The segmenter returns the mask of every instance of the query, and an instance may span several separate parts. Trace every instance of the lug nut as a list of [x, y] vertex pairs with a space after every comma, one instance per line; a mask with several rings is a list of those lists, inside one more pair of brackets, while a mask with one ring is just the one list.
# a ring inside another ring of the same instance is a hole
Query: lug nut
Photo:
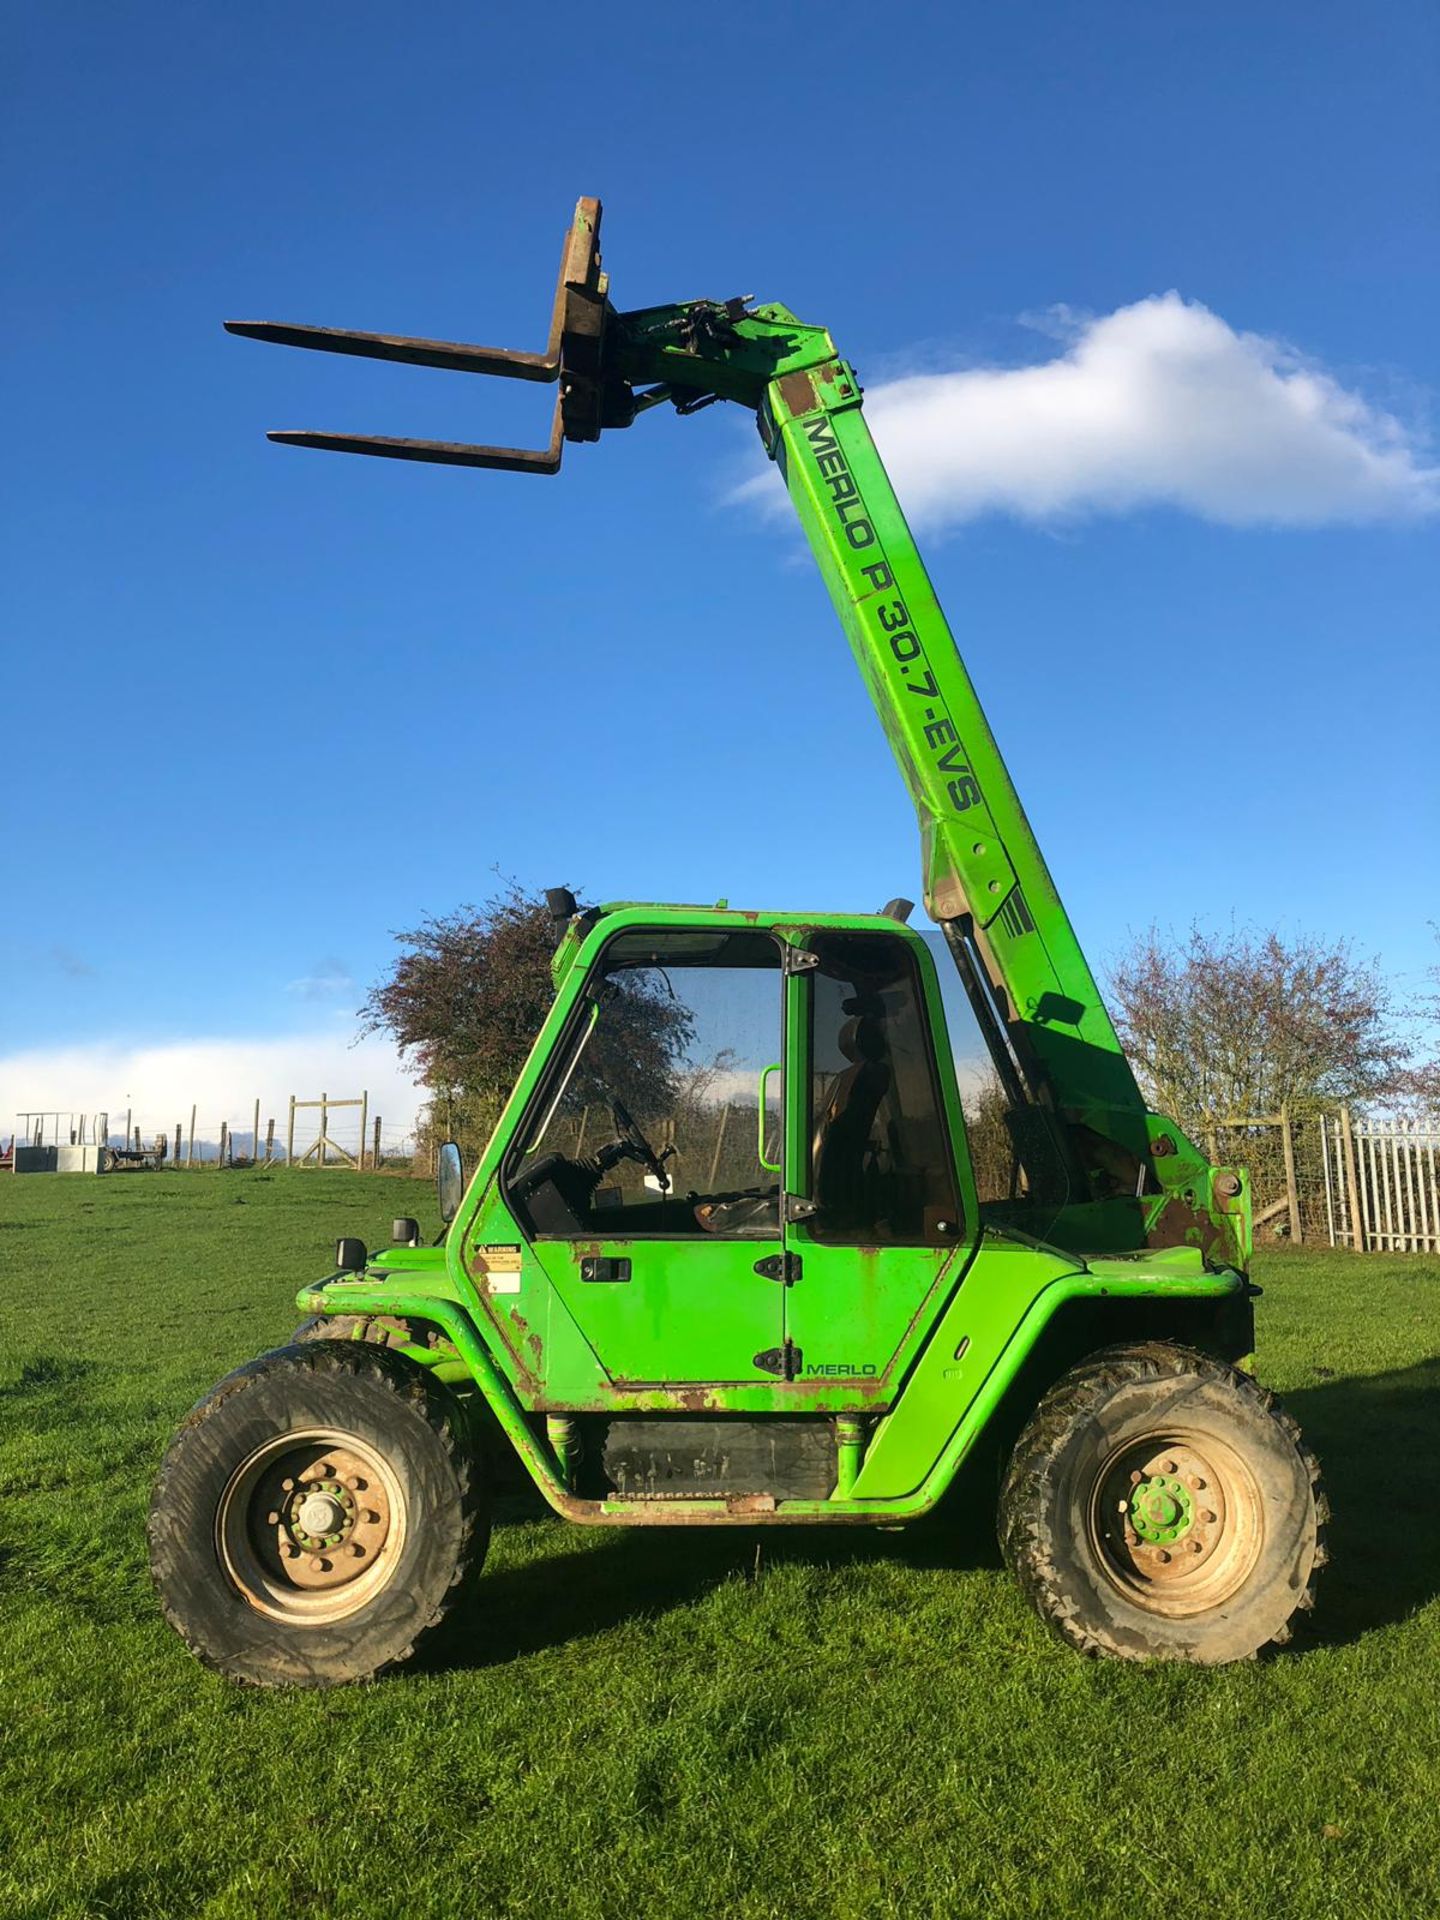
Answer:
[[380, 1518], [378, 1511], [371, 1509], [366, 1509], [360, 1516], [361, 1520], [366, 1523], [372, 1525], [379, 1524]]
[[283, 1547], [282, 1551], [287, 1558], [293, 1559], [298, 1557], [300, 1550], [298, 1546], [292, 1542], [286, 1542]]
[[1175, 1475], [1177, 1463], [1173, 1460], [1169, 1460], [1164, 1464], [1163, 1471], [1168, 1475]]
[[1163, 1548], [1159, 1550], [1158, 1558], [1161, 1562], [1168, 1564], [1171, 1560], [1171, 1553], [1167, 1550]]
[[1203, 1552], [1203, 1543], [1197, 1540], [1191, 1542], [1190, 1550], [1194, 1554], [1199, 1554]]
[[1199, 1475], [1191, 1476], [1189, 1483], [1192, 1489], [1196, 1491], [1201, 1491], [1205, 1490], [1207, 1483], [1205, 1479]]
[[320, 1475], [327, 1478], [333, 1475], [334, 1471], [333, 1463], [324, 1462], [319, 1465], [317, 1470]]
[[348, 1550], [351, 1557], [356, 1558], [362, 1557], [364, 1553], [364, 1548], [357, 1542], [351, 1544]]
[[283, 1479], [281, 1485], [283, 1491], [288, 1492], [292, 1491], [296, 1484], [294, 1478], [287, 1478]]
[[1138, 1485], [1143, 1478], [1142, 1473], [1138, 1470], [1132, 1470], [1129, 1477], [1131, 1485]]
[[1210, 1525], [1216, 1522], [1217, 1516], [1214, 1511], [1207, 1509], [1200, 1513], [1199, 1518], [1202, 1524]]
[[268, 1525], [278, 1525], [280, 1522], [280, 1515], [278, 1511], [271, 1511], [267, 1513], [266, 1520]]

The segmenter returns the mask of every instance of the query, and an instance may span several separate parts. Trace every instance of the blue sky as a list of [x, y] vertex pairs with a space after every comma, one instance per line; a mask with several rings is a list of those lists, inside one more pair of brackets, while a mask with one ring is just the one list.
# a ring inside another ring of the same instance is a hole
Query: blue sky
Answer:
[[[754, 431], [733, 409], [651, 417], [571, 456], [559, 481], [360, 462], [269, 447], [265, 427], [312, 426], [466, 439], [543, 438], [548, 395], [437, 373], [282, 352], [225, 336], [224, 317], [276, 318], [538, 347], [561, 234], [577, 193], [599, 193], [616, 303], [753, 292], [830, 326], [882, 408], [917, 373], [939, 380], [893, 429], [901, 492], [916, 505], [934, 578], [1084, 943], [1100, 964], [1134, 928], [1238, 920], [1349, 934], [1409, 982], [1435, 957], [1435, 500], [1437, 15], [1427, 6], [755, 6], [697, 9], [83, 5], [57, 0], [11, 20], [5, 89], [8, 495], [3, 536], [7, 742], [0, 1106], [133, 1102], [160, 1124], [197, 1074], [215, 1104], [302, 1075], [396, 1083], [381, 1052], [346, 1055], [360, 996], [391, 956], [390, 931], [489, 892], [495, 870], [606, 895], [865, 908], [918, 884], [915, 824], [830, 608], [790, 529], [735, 492], [755, 470]], [[1147, 412], [1154, 332], [1167, 318], [1194, 334], [1185, 394]], [[1391, 464], [1371, 489], [1306, 439], [1316, 408], [1335, 448]], [[1086, 377], [1109, 350], [1120, 370], [1097, 417]], [[1282, 391], [1298, 437], [1277, 443], [1264, 409]], [[1062, 378], [1020, 389], [1005, 375], [1052, 362]]]

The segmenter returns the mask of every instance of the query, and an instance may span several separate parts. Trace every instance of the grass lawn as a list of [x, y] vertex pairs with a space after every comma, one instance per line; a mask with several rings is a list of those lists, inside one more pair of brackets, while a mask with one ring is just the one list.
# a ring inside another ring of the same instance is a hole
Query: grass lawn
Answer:
[[956, 1511], [909, 1533], [595, 1531], [565, 1527], [534, 1500], [503, 1507], [479, 1601], [454, 1664], [330, 1694], [254, 1694], [207, 1676], [161, 1621], [150, 1594], [141, 1533], [150, 1478], [176, 1419], [217, 1376], [290, 1332], [295, 1288], [322, 1272], [339, 1230], [383, 1241], [392, 1213], [435, 1214], [424, 1187], [349, 1173], [0, 1178], [0, 1915], [9, 1920], [76, 1915], [518, 1915], [601, 1920], [699, 1915], [1290, 1916], [1417, 1919], [1440, 1912], [1440, 1503], [1426, 1476], [1440, 1464], [1440, 1262], [1300, 1251], [1261, 1258], [1260, 1365], [1320, 1451], [1336, 1515], [1316, 1618], [1284, 1655], [1214, 1671], [1088, 1663], [1051, 1640], [1012, 1587], [982, 1524]]

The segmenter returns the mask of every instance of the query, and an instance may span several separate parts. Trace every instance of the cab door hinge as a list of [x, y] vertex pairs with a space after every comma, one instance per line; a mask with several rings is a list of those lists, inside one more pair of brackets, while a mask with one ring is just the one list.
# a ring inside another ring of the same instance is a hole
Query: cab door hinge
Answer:
[[801, 1278], [802, 1268], [801, 1255], [791, 1252], [781, 1252], [761, 1259], [754, 1263], [754, 1271], [761, 1276], [788, 1286], [792, 1285]]
[[791, 1382], [798, 1376], [803, 1365], [803, 1353], [788, 1337], [782, 1346], [762, 1351], [753, 1357], [753, 1364], [759, 1369]]
[[782, 962], [782, 972], [787, 975], [812, 971], [820, 965], [820, 956], [814, 951], [797, 946], [786, 944], [783, 949]]

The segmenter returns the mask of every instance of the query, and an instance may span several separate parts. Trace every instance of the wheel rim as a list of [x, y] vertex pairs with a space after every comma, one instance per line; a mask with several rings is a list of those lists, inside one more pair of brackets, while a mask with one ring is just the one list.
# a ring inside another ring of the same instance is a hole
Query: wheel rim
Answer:
[[395, 1568], [406, 1532], [407, 1512], [404, 1494], [390, 1465], [372, 1445], [350, 1432], [328, 1428], [284, 1433], [250, 1452], [231, 1476], [216, 1512], [216, 1546], [223, 1568], [248, 1605], [272, 1618], [300, 1625], [327, 1625], [359, 1609], [387, 1584]]
[[1088, 1529], [1092, 1551], [1110, 1583], [1151, 1612], [1173, 1618], [1200, 1613], [1223, 1603], [1245, 1584], [1259, 1558], [1264, 1538], [1264, 1509], [1255, 1475], [1238, 1452], [1212, 1435], [1178, 1432], [1148, 1435], [1113, 1452], [1097, 1471], [1089, 1504]]

